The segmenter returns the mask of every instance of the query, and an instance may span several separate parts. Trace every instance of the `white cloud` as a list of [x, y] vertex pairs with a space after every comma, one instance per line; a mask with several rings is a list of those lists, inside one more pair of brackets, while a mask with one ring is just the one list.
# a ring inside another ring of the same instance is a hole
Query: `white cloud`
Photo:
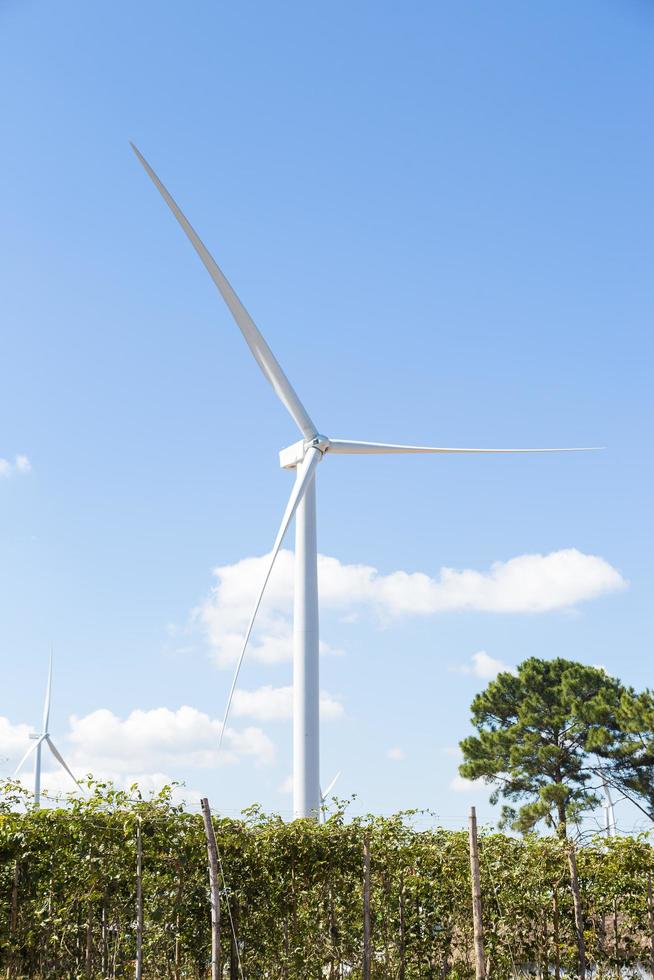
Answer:
[[17, 455], [14, 459], [13, 464], [10, 460], [0, 457], [0, 478], [9, 478], [15, 475], [28, 475], [31, 471], [31, 463], [26, 455]]
[[293, 775], [289, 774], [278, 787], [278, 791], [283, 794], [288, 795], [293, 794]]
[[488, 785], [481, 779], [471, 780], [463, 777], [457, 774], [450, 782], [449, 787], [455, 793], [475, 795], [483, 792], [487, 794], [489, 790]]
[[[127, 786], [134, 781], [146, 788], [158, 789], [191, 769], [208, 769], [249, 759], [259, 766], [274, 762], [275, 748], [270, 738], [261, 728], [249, 726], [242, 729], [227, 727], [222, 750], [217, 751], [221, 722], [192, 707], [183, 706], [175, 711], [165, 708], [132, 711], [124, 720], [107, 709], [99, 709], [83, 717], [70, 716], [68, 732], [54, 735], [54, 741], [76, 777], [81, 778], [90, 772], [99, 777], [113, 779], [118, 785]], [[29, 725], [13, 724], [5, 718], [0, 718], [0, 770], [10, 774], [29, 745]], [[51, 757], [48, 748], [43, 747], [43, 784], [53, 790], [64, 792], [71, 790], [72, 782]], [[23, 781], [32, 786], [31, 759], [24, 770]]]
[[31, 726], [24, 724], [13, 724], [5, 717], [0, 716], [0, 771], [9, 771], [10, 767], [15, 768], [21, 757], [26, 751], [30, 744], [29, 735], [32, 730]]
[[[528, 554], [493, 563], [487, 570], [441, 568], [437, 576], [400, 570], [385, 575], [369, 565], [343, 563], [333, 557], [318, 555], [318, 570], [321, 607], [338, 611], [343, 619], [350, 619], [366, 609], [381, 621], [409, 615], [425, 616], [448, 612], [473, 611], [500, 613], [540, 613], [571, 608], [580, 603], [626, 587], [626, 581], [605, 559], [570, 548], [546, 554]], [[205, 631], [217, 662], [224, 667], [236, 661], [240, 650], [243, 636], [268, 558], [261, 556], [218, 567], [214, 572], [216, 583], [208, 599], [194, 611], [194, 618]], [[281, 550], [260, 609], [251, 643], [251, 654], [264, 663], [290, 659], [292, 650], [291, 618], [293, 594], [293, 554], [287, 550]]]
[[479, 651], [472, 655], [470, 664], [464, 664], [451, 668], [457, 672], [478, 677], [478, 678], [490, 680], [495, 678], [501, 672], [506, 672], [515, 673], [514, 669], [500, 660], [492, 657], [485, 651]]
[[388, 749], [386, 755], [389, 760], [397, 762], [403, 761], [406, 757], [405, 753], [403, 749], [399, 747], [393, 747]]
[[[131, 772], [106, 770], [94, 775], [112, 783], [119, 789], [129, 790], [133, 784], [137, 784], [142, 795], [146, 797], [159, 792], [166, 786], [172, 786], [172, 798], [175, 803], [181, 803], [187, 806], [199, 807], [201, 797], [206, 793], [183, 786], [173, 786], [177, 778], [168, 773], [158, 772]], [[47, 805], [49, 800], [62, 799], [73, 793], [87, 793], [83, 784], [76, 789], [69, 775], [60, 768], [49, 770], [50, 762], [45, 758], [41, 783], [43, 805]], [[20, 773], [20, 782], [33, 793], [34, 785], [33, 769]], [[87, 773], [80, 770], [77, 774], [81, 780]]]
[[[235, 717], [252, 717], [259, 721], [291, 720], [293, 712], [293, 690], [291, 686], [277, 688], [267, 685], [254, 690], [235, 689], [232, 708]], [[342, 717], [344, 713], [343, 704], [323, 690], [320, 694], [320, 716], [323, 721], [332, 720]]]
[[143, 772], [152, 770], [196, 768], [203, 769], [233, 763], [244, 757], [252, 757], [256, 763], [267, 764], [274, 760], [274, 746], [270, 739], [260, 728], [250, 727], [239, 730], [228, 727], [225, 732], [223, 748], [218, 752], [218, 739], [222, 722], [192, 707], [183, 706], [175, 711], [163, 707], [146, 711], [139, 709], [133, 711], [123, 720], [107, 709], [99, 709], [81, 718], [71, 716], [68, 743], [71, 747], [71, 763], [88, 771], [102, 771], [106, 769]]

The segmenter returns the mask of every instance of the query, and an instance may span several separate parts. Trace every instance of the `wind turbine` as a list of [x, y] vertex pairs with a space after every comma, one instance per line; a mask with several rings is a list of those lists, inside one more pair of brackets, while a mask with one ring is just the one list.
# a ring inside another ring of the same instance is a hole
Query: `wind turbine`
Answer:
[[353, 441], [329, 438], [322, 434], [301, 402], [267, 343], [214, 259], [165, 187], [137, 148], [131, 144], [137, 157], [189, 239], [223, 298], [261, 370], [300, 430], [302, 439], [280, 452], [280, 467], [295, 471], [295, 481], [267, 565], [237, 664], [223, 721], [224, 731], [241, 665], [259, 607], [278, 552], [291, 521], [295, 516], [295, 561], [293, 671], [293, 755], [294, 811], [296, 817], [319, 818], [321, 797], [319, 774], [319, 639], [315, 478], [318, 464], [328, 456], [344, 454], [468, 454], [554, 452], [575, 450], [449, 448]]
[[617, 828], [615, 814], [615, 810], [610, 787], [605, 774], [601, 767], [599, 758], [597, 758], [598, 768], [599, 774], [602, 781], [602, 788], [605, 798], [605, 802], [602, 806], [605, 818], [605, 829], [607, 837], [615, 837], [617, 834]]
[[340, 776], [342, 772], [338, 771], [332, 780], [324, 791], [320, 790], [320, 822], [324, 822], [326, 818], [324, 811], [325, 805], [329, 796]]
[[608, 783], [604, 778], [603, 783], [603, 788], [606, 801], [603, 807], [605, 811], [605, 826], [607, 837], [615, 837], [617, 834], [617, 830], [614, 805], [610, 788]]
[[44, 743], [48, 746], [53, 756], [74, 781], [77, 788], [79, 788], [78, 782], [55, 745], [49, 733], [49, 723], [51, 702], [53, 657], [50, 653], [48, 676], [41, 732], [30, 734], [30, 738], [34, 743], [28, 749], [15, 770], [14, 777], [18, 776], [21, 769], [32, 753], [35, 752], [34, 780], [34, 804], [37, 809], [40, 805], [41, 791], [41, 775], [42, 747]]

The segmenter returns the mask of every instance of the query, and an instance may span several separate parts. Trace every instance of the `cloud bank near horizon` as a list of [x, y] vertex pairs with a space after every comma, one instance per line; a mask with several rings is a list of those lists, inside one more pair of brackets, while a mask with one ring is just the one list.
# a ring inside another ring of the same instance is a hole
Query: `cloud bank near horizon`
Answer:
[[[248, 725], [242, 728], [227, 726], [222, 749], [217, 751], [221, 721], [193, 707], [184, 705], [175, 710], [163, 707], [147, 710], [135, 709], [123, 719], [107, 708], [101, 708], [81, 717], [70, 715], [67, 729], [53, 735], [55, 743], [76, 777], [82, 780], [89, 772], [99, 778], [111, 779], [123, 787], [137, 781], [142, 788], [157, 790], [176, 779], [168, 774], [194, 770], [204, 770], [236, 764], [247, 760], [258, 766], [268, 766], [275, 762], [276, 750], [273, 741], [260, 727]], [[3, 769], [11, 774], [29, 745], [30, 725], [13, 723], [0, 715], [0, 757]], [[43, 751], [43, 785], [52, 792], [68, 792], [75, 788], [72, 779], [58, 766], [46, 746]], [[21, 770], [20, 778], [28, 788], [33, 786], [33, 756]]]

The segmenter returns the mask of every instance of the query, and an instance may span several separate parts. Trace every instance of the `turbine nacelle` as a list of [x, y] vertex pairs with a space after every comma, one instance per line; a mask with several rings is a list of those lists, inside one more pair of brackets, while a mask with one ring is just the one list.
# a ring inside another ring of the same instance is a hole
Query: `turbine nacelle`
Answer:
[[309, 449], [314, 448], [318, 450], [322, 454], [326, 453], [331, 445], [330, 440], [326, 437], [321, 435], [317, 435], [309, 440], [300, 440], [280, 451], [279, 456], [281, 468], [290, 469], [294, 469], [302, 463]]

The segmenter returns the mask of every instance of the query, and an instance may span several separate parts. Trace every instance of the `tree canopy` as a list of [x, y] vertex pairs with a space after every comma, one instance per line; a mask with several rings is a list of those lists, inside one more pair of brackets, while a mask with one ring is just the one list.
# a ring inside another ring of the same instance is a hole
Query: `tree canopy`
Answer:
[[651, 694], [638, 695], [601, 669], [559, 658], [548, 660], [528, 658], [513, 672], [502, 672], [472, 701], [472, 721], [478, 733], [461, 741], [464, 759], [459, 772], [469, 779], [483, 779], [494, 786], [490, 802], [507, 801], [502, 809], [502, 824], [524, 833], [533, 830], [542, 820], [565, 838], [569, 823], [578, 821], [583, 813], [598, 806], [602, 778], [648, 800], [654, 800], [653, 766], [644, 764], [654, 755], [654, 740], [645, 746], [637, 733], [649, 708], [649, 731], [654, 730], [654, 715]]

